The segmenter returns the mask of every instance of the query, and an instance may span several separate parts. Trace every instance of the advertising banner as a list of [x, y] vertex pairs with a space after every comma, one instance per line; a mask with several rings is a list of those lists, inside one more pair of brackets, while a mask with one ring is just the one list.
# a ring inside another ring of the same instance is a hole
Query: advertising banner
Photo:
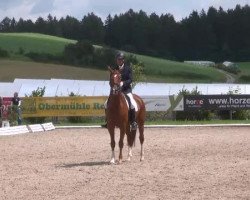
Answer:
[[29, 117], [38, 117], [61, 116], [104, 116], [104, 103], [108, 97], [100, 96], [94, 97], [30, 97], [22, 98], [22, 105], [21, 103], [22, 111], [22, 118]]
[[187, 111], [203, 109], [210, 110], [235, 110], [246, 109], [250, 109], [250, 95], [185, 95], [184, 98], [184, 110]]
[[[68, 116], [104, 116], [105, 114], [104, 108], [104, 104], [108, 97], [106, 96], [96, 96], [92, 97], [28, 97], [22, 98], [21, 108], [22, 110], [22, 118], [33, 117]], [[163, 111], [168, 112], [172, 111], [183, 110], [183, 96], [179, 95], [180, 96], [145, 96], [142, 98], [144, 102], [146, 107], [146, 111]]]
[[146, 111], [165, 111], [167, 112], [172, 111], [176, 111], [183, 110], [183, 96], [179, 95], [179, 96], [170, 95], [172, 96], [143, 96], [143, 98], [142, 98], [144, 102], [146, 107]]

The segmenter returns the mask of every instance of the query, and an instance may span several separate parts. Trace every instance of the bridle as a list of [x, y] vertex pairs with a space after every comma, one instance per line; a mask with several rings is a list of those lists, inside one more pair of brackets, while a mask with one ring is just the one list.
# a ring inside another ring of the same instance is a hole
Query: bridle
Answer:
[[119, 70], [114, 70], [109, 67], [110, 75], [110, 80], [111, 94], [116, 95], [120, 93], [121, 91], [120, 83], [121, 81], [121, 75]]

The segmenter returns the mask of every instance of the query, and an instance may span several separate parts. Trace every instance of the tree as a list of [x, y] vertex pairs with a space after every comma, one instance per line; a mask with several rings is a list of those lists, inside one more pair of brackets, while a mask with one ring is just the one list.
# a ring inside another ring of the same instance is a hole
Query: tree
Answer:
[[104, 26], [102, 21], [101, 18], [97, 17], [94, 13], [90, 13], [82, 19], [81, 23], [81, 27], [82, 39], [88, 40], [94, 43], [98, 44], [102, 44], [104, 41]]
[[71, 39], [79, 40], [83, 37], [81, 37], [80, 26], [80, 22], [75, 18], [70, 16], [66, 16], [66, 18], [61, 18], [59, 21], [59, 25], [62, 31], [62, 36]]
[[113, 33], [112, 28], [112, 22], [113, 20], [110, 14], [109, 14], [105, 21], [104, 28], [104, 34], [105, 32], [104, 39], [104, 43], [107, 44], [111, 44], [113, 39], [112, 34]]
[[[156, 41], [158, 37], [158, 46], [156, 48], [158, 51], [160, 56], [170, 59], [174, 60], [177, 56], [175, 54], [175, 49], [177, 46], [181, 41], [181, 36], [178, 35], [180, 34], [179, 30], [177, 30], [178, 25], [175, 20], [173, 16], [170, 14], [160, 15], [160, 26], [161, 28], [159, 32], [158, 36], [156, 34]], [[183, 49], [183, 47], [184, 43], [181, 43]]]
[[36, 32], [34, 23], [30, 20], [24, 20], [21, 18], [20, 18], [16, 25], [16, 31], [19, 32]]
[[9, 32], [11, 27], [11, 19], [7, 17], [6, 17], [1, 21], [0, 26], [0, 31], [5, 32]]
[[59, 26], [58, 22], [56, 18], [57, 17], [51, 17], [53, 16], [49, 14], [47, 18], [46, 24], [47, 26], [46, 30], [46, 34], [53, 35], [57, 35], [59, 36], [61, 32]]
[[47, 25], [45, 20], [41, 17], [40, 17], [36, 20], [35, 25], [34, 29], [36, 31], [34, 32], [41, 33], [46, 33]]

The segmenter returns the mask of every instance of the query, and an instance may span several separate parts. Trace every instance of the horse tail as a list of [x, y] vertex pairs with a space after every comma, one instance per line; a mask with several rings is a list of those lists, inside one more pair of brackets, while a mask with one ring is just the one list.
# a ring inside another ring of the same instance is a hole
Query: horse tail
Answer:
[[135, 146], [136, 131], [137, 130], [130, 130], [128, 135], [127, 133], [128, 141], [128, 146], [131, 147], [134, 145]]

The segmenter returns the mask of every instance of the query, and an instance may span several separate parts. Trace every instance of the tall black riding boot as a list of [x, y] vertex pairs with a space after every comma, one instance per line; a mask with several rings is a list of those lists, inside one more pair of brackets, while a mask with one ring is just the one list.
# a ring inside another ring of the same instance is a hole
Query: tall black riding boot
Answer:
[[137, 128], [137, 124], [135, 118], [135, 109], [131, 109], [130, 111], [131, 115], [130, 114], [131, 118], [130, 117], [131, 124], [131, 130], [136, 130]]

